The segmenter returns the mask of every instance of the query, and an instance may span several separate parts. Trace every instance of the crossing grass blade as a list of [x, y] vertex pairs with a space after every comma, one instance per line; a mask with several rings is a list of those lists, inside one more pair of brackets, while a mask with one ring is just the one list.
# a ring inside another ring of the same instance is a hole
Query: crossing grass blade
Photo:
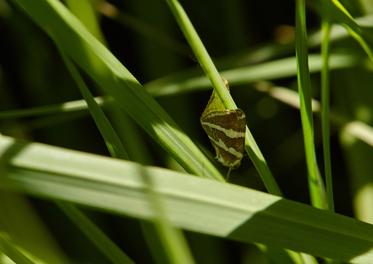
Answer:
[[[74, 79], [79, 89], [85, 100], [93, 118], [105, 141], [107, 147], [109, 151], [114, 157], [126, 159], [128, 155], [123, 146], [119, 138], [111, 126], [104, 113], [95, 101], [88, 88], [85, 84], [79, 73], [75, 67], [64, 54], [60, 51], [64, 62], [70, 73]], [[58, 205], [62, 210], [97, 247], [109, 259], [114, 263], [135, 263], [114, 243], [86, 216], [75, 206], [67, 203], [60, 202]]]
[[[84, 81], [75, 67], [64, 54], [60, 49], [60, 51], [64, 62], [69, 70], [86, 102], [94, 121], [105, 141], [107, 147], [112, 157], [123, 159], [128, 159], [129, 157], [120, 139], [102, 110], [94, 99]], [[181, 232], [170, 225], [168, 219], [164, 216], [162, 203], [157, 194], [153, 192], [149, 187], [148, 195], [157, 217], [154, 221], [156, 231], [171, 263], [194, 263], [185, 240]], [[82, 213], [72, 205], [61, 203], [59, 205], [63, 210], [83, 231], [113, 263], [135, 263], [121, 250]]]
[[[337, 22], [343, 25], [347, 30], [351, 37], [355, 39], [368, 56], [369, 60], [373, 63], [373, 54], [372, 43], [373, 39], [371, 36], [372, 32], [368, 31], [368, 28], [360, 26], [359, 24], [352, 16], [339, 0], [331, 0], [330, 8], [329, 12], [331, 18], [332, 18]], [[323, 5], [320, 2], [319, 5]]]
[[[225, 86], [224, 82], [202, 42], [183, 8], [177, 0], [166, 0], [180, 28], [188, 42], [204, 72], [212, 85], [214, 90], [217, 94], [227, 110], [232, 110], [238, 109], [236, 105]], [[262, 179], [265, 186], [270, 193], [281, 196], [282, 194], [280, 189], [261, 151], [248, 127], [246, 125], [245, 142], [245, 149]]]
[[128, 159], [128, 154], [123, 145], [119, 137], [111, 125], [110, 122], [100, 107], [96, 102], [78, 71], [71, 61], [67, 58], [60, 48], [60, 53], [62, 57], [65, 64], [78, 87], [87, 105], [93, 119], [105, 142], [107, 148], [112, 157], [123, 159]]
[[122, 161], [85, 153], [73, 151], [36, 143], [21, 142], [2, 135], [0, 139], [0, 153], [2, 153], [2, 164], [7, 168], [0, 179], [0, 187], [16, 190], [40, 197], [68, 201], [96, 208], [114, 213], [142, 219], [153, 219], [154, 212], [149, 205], [147, 190], [149, 186], [143, 177], [144, 173], [151, 178], [153, 191], [159, 194], [165, 204], [166, 214], [173, 224], [184, 229], [240, 241], [244, 243], [258, 242], [268, 245], [287, 248], [323, 257], [328, 257], [354, 263], [373, 263], [373, 226], [354, 219], [268, 194], [229, 184], [225, 184], [155, 167], [145, 167], [135, 163]]
[[[120, 108], [125, 111], [151, 136], [166, 150], [188, 171], [196, 175], [201, 175], [217, 180], [224, 181], [223, 177], [218, 171], [189, 138], [176, 124], [159, 104], [144, 90], [142, 86], [128, 70], [96, 39], [92, 36], [74, 16], [57, 0], [38, 0], [31, 2], [24, 0], [13, 0], [20, 6], [42, 27], [61, 48], [69, 58], [70, 58], [96, 82], [107, 94], [112, 96]], [[91, 62], [94, 57], [94, 63]]]

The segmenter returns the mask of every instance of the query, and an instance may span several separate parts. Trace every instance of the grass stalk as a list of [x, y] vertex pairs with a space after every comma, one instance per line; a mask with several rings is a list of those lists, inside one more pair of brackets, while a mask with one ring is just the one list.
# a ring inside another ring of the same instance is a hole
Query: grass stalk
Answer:
[[316, 157], [314, 138], [313, 120], [311, 102], [311, 84], [308, 63], [307, 38], [306, 27], [306, 21], [305, 0], [296, 0], [296, 51], [297, 65], [298, 87], [300, 99], [300, 109], [304, 140], [305, 151], [308, 174], [308, 182], [310, 193], [311, 203], [316, 207], [325, 209], [327, 206], [324, 187], [318, 167]]
[[328, 204], [328, 208], [330, 211], [334, 211], [333, 181], [332, 176], [331, 162], [330, 143], [330, 99], [329, 101], [330, 93], [329, 66], [330, 50], [330, 40], [331, 24], [329, 18], [329, 1], [323, 1], [325, 14], [322, 21], [322, 35], [321, 52], [323, 63], [322, 62], [321, 79], [321, 118], [322, 134], [323, 148], [324, 168], [326, 187], [327, 200]]
[[[206, 75], [209, 79], [213, 87], [226, 108], [229, 109], [236, 109], [237, 107], [229, 92], [225, 87], [224, 83], [218, 71], [213, 62], [186, 13], [183, 8], [177, 0], [166, 0], [179, 26], [192, 49], [198, 61]], [[272, 194], [280, 196], [282, 195], [281, 191], [268, 166], [266, 161], [257, 144], [250, 130], [246, 126], [245, 148], [250, 158], [253, 162], [260, 175], [267, 190]]]

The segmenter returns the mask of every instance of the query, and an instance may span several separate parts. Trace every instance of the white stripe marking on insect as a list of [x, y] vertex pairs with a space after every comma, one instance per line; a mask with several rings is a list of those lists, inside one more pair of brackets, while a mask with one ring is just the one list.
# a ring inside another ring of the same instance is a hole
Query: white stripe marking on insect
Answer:
[[215, 124], [214, 124], [207, 122], [202, 122], [201, 121], [202, 125], [209, 127], [213, 129], [215, 129], [225, 134], [227, 137], [232, 138], [241, 138], [245, 137], [245, 133], [243, 132], [238, 132], [232, 129], [227, 129], [222, 127]]
[[227, 147], [224, 142], [220, 139], [218, 140], [220, 141], [217, 141], [211, 137], [209, 136], [208, 136], [211, 141], [218, 146], [229, 153], [238, 158], [242, 158], [243, 157], [242, 153], [239, 152], [235, 149], [231, 147]]
[[[215, 111], [207, 114], [209, 115], [205, 117], [207, 118], [210, 118], [218, 116], [225, 116], [235, 113], [235, 111], [233, 110], [228, 110], [226, 111]], [[245, 119], [245, 115], [241, 110], [240, 113], [241, 111], [241, 115], [237, 116], [237, 118], [238, 120], [243, 119]]]

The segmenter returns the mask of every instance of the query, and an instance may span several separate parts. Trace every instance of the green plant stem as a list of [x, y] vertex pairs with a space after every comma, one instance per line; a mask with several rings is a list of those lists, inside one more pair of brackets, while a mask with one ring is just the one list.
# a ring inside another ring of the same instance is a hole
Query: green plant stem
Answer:
[[[323, 60], [321, 74], [321, 120], [322, 130], [323, 150], [324, 166], [326, 185], [326, 190], [328, 206], [328, 210], [334, 211], [333, 184], [331, 165], [330, 142], [330, 109], [329, 102], [330, 92], [329, 69], [330, 45], [330, 38], [331, 24], [328, 17], [324, 17], [322, 23], [322, 34], [323, 32], [321, 47], [321, 52]], [[324, 0], [325, 6], [325, 11], [328, 11], [328, 2]]]
[[[170, 8], [184, 35], [192, 49], [198, 61], [206, 75], [209, 79], [213, 87], [226, 108], [229, 109], [236, 109], [237, 107], [229, 92], [225, 87], [224, 83], [219, 73], [196, 31], [183, 8], [177, 0], [166, 0]], [[245, 148], [249, 156], [253, 162], [261, 177], [265, 186], [270, 193], [281, 196], [282, 195], [281, 191], [270, 170], [253, 136], [248, 128], [246, 126]]]
[[313, 120], [311, 102], [311, 85], [308, 64], [307, 39], [306, 26], [305, 0], [296, 0], [296, 52], [297, 64], [298, 86], [300, 101], [300, 109], [304, 140], [306, 160], [308, 173], [308, 181], [312, 205], [318, 208], [325, 208], [327, 207], [324, 187], [322, 181], [317, 164], [314, 141]]

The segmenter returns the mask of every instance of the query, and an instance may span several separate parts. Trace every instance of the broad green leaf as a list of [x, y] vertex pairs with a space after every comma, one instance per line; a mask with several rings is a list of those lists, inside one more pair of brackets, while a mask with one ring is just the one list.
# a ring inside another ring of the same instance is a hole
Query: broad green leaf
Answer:
[[[9, 188], [41, 197], [68, 201], [115, 213], [143, 219], [152, 219], [154, 213], [149, 203], [147, 188], [151, 188], [160, 195], [166, 207], [166, 214], [172, 223], [184, 229], [240, 241], [245, 243], [256, 242], [300, 251], [323, 257], [328, 257], [355, 263], [373, 263], [373, 226], [348, 217], [326, 211], [268, 194], [234, 185], [221, 183], [155, 167], [145, 167], [132, 162], [127, 162], [35, 143], [20, 142], [3, 135], [0, 139], [0, 148], [6, 172], [2, 174], [0, 184], [1, 188]], [[145, 181], [143, 177], [149, 177], [151, 181]]]

